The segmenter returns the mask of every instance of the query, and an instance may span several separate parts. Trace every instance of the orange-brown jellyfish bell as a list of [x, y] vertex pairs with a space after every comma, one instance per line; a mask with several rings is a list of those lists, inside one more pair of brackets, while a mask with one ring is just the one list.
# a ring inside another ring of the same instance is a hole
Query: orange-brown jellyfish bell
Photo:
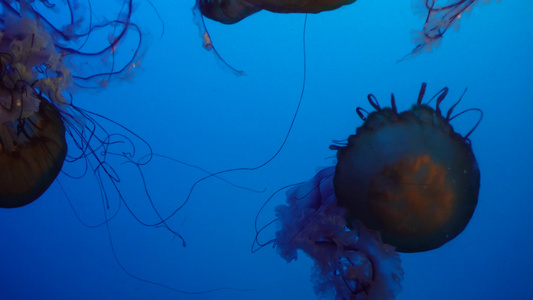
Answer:
[[421, 102], [425, 91], [425, 83], [420, 92], [417, 104], [407, 111], [398, 113], [392, 96], [392, 108], [381, 108], [373, 95], [369, 95], [369, 101], [376, 110], [365, 117], [358, 108], [358, 113], [366, 121], [349, 138], [346, 146], [338, 147], [338, 161], [333, 182], [338, 205], [347, 209], [349, 218], [360, 220], [366, 227], [380, 231], [384, 243], [393, 245], [401, 252], [420, 252], [438, 248], [455, 237], [464, 230], [472, 216], [477, 203], [480, 184], [480, 172], [468, 137], [471, 132], [463, 136], [455, 132], [449, 121], [454, 118], [451, 114], [456, 104], [451, 107], [446, 116], [442, 116], [439, 106], [447, 93], [447, 88], [442, 89], [438, 95], [436, 110]]
[[[309, 181], [295, 185], [287, 192], [287, 203], [276, 207], [276, 221], [272, 221], [263, 227], [256, 227], [254, 246], [262, 247], [274, 243], [279, 255], [289, 262], [297, 259], [299, 251], [306, 253], [314, 262], [312, 279], [315, 291], [321, 298], [393, 300], [399, 294], [404, 273], [398, 252], [420, 252], [438, 248], [462, 232], [471, 218], [477, 204], [480, 182], [480, 172], [468, 137], [481, 121], [483, 111], [473, 108], [451, 115], [463, 96], [442, 116], [440, 106], [449, 89], [444, 88], [426, 103], [421, 103], [427, 86], [423, 83], [417, 102], [410, 110], [398, 114], [393, 94], [390, 108], [381, 108], [372, 93], [367, 97], [376, 111], [369, 113], [359, 107], [356, 112], [365, 121], [345, 143], [329, 146], [337, 152], [337, 164], [321, 170]], [[480, 116], [475, 126], [464, 137], [455, 132], [449, 121], [469, 111], [478, 111]], [[275, 222], [279, 225], [276, 238], [262, 243], [258, 237], [264, 229]], [[435, 97], [436, 101], [435, 110], [428, 105]]]
[[64, 90], [72, 81], [71, 72], [63, 65], [61, 55], [56, 51], [52, 37], [45, 30], [42, 24], [27, 16], [11, 13], [2, 15], [0, 42], [0, 207], [11, 208], [27, 205], [41, 196], [48, 188], [60, 172], [67, 153], [67, 145], [65, 137], [65, 126], [60, 108], [67, 102], [63, 95]]
[[26, 118], [22, 118], [12, 122], [6, 122], [0, 125], [0, 207], [11, 208], [27, 205], [41, 196], [52, 183], [60, 172], [67, 153], [67, 146], [65, 138], [65, 128], [60, 113], [54, 105], [42, 98], [38, 111]]
[[197, 0], [197, 5], [200, 9], [202, 14], [208, 18], [226, 24], [232, 24], [238, 22], [247, 17], [261, 10], [266, 10], [277, 13], [318, 13], [336, 9], [344, 5], [351, 4], [357, 0]]

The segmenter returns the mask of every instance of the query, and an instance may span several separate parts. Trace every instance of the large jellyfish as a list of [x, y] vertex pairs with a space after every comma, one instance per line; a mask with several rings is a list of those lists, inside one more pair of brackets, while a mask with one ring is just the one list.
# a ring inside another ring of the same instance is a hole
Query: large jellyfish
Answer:
[[[278, 253], [289, 262], [296, 259], [298, 250], [302, 250], [314, 260], [313, 279], [317, 295], [328, 295], [337, 299], [394, 299], [401, 290], [401, 282], [403, 275], [398, 252], [420, 252], [437, 248], [448, 242], [462, 232], [471, 218], [477, 203], [480, 183], [480, 172], [468, 137], [481, 121], [481, 110], [471, 109], [452, 115], [461, 98], [443, 115], [439, 107], [449, 90], [445, 87], [431, 99], [437, 98], [435, 109], [422, 102], [426, 87], [423, 83], [417, 102], [410, 110], [398, 114], [393, 94], [390, 108], [382, 108], [372, 94], [367, 97], [376, 111], [366, 115], [364, 109], [358, 108], [357, 113], [365, 121], [348, 140], [346, 144], [332, 146], [337, 152], [338, 165], [321, 170], [312, 180], [292, 188], [287, 192], [287, 204], [276, 207], [276, 214], [281, 227], [274, 240]], [[449, 121], [467, 111], [480, 111], [480, 118], [472, 130], [463, 136], [455, 132]]]
[[[105, 164], [105, 157], [99, 157], [95, 150], [109, 143], [108, 137], [97, 134], [99, 128], [94, 115], [74, 105], [70, 93], [81, 87], [95, 88], [107, 85], [111, 77], [124, 76], [135, 66], [141, 44], [140, 31], [130, 20], [132, 9], [132, 1], [126, 2], [115, 20], [94, 24], [79, 13], [80, 3], [73, 1], [68, 3], [70, 22], [59, 27], [42, 14], [60, 10], [56, 5], [44, 0], [38, 2], [22, 0], [18, 1], [1, 1], [0, 68], [0, 165], [0, 207], [11, 208], [27, 205], [41, 196], [57, 177], [65, 160], [74, 161], [91, 157], [96, 160], [97, 168], [104, 170], [108, 175], [112, 174], [109, 165]], [[119, 44], [126, 43], [132, 32], [136, 34], [136, 47], [132, 55], [120, 66], [114, 58], [120, 50]], [[90, 44], [91, 34], [105, 30], [109, 31], [109, 41], [96, 51], [85, 51], [84, 45]], [[67, 137], [70, 137], [80, 152], [76, 154], [67, 150]]]

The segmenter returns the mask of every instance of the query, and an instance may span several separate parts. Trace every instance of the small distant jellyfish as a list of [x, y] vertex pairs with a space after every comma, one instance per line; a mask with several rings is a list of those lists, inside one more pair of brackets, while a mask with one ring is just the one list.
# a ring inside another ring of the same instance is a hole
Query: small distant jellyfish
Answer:
[[[480, 109], [471, 109], [452, 115], [454, 109], [462, 97], [443, 115], [439, 106], [449, 90], [445, 87], [431, 99], [437, 98], [435, 109], [422, 102], [426, 87], [423, 83], [417, 102], [410, 110], [398, 113], [393, 94], [390, 108], [382, 108], [372, 94], [367, 97], [376, 111], [369, 113], [358, 107], [357, 112], [364, 122], [348, 140], [345, 145], [335, 145], [331, 148], [337, 151], [337, 165], [320, 171], [313, 179], [288, 191], [286, 205], [277, 206], [276, 213], [281, 228], [276, 234], [275, 244], [280, 255], [289, 262], [297, 258], [297, 250], [301, 250], [311, 257], [315, 264], [312, 277], [317, 295], [338, 299], [394, 299], [400, 292], [403, 273], [398, 252], [417, 252], [428, 251], [440, 247], [454, 238], [464, 230], [471, 218], [477, 205], [480, 183], [480, 172], [468, 138], [481, 121], [482, 113]], [[455, 132], [449, 121], [468, 111], [479, 111], [480, 117], [473, 129], [463, 136]]]
[[460, 21], [464, 13], [469, 13], [478, 2], [485, 3], [492, 2], [489, 0], [448, 0], [444, 1], [432, 0], [423, 0], [418, 4], [413, 6], [421, 15], [425, 16], [425, 21], [423, 29], [416, 32], [413, 40], [416, 45], [414, 49], [408, 54], [402, 60], [411, 56], [415, 56], [424, 51], [428, 52], [439, 45], [446, 31], [451, 27], [458, 29]]

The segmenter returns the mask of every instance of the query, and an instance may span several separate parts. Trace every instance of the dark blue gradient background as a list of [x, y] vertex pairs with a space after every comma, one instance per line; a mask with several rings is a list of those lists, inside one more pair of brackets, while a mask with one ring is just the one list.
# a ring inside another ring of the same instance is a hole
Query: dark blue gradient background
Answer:
[[[187, 248], [163, 228], [144, 228], [123, 209], [106, 227], [88, 228], [79, 222], [57, 181], [38, 201], [20, 209], [0, 209], [0, 299], [315, 299], [310, 280], [312, 262], [303, 254], [289, 265], [269, 246], [252, 255], [255, 215], [268, 196], [279, 187], [311, 178], [319, 168], [335, 164], [334, 152], [327, 148], [333, 139], [344, 139], [362, 124], [355, 112], [357, 105], [369, 108], [365, 95], [373, 92], [384, 106], [394, 91], [399, 109], [406, 109], [415, 102], [422, 81], [428, 82], [428, 96], [448, 85], [450, 92], [443, 106], [447, 110], [468, 86], [468, 91], [457, 110], [478, 107], [484, 111], [484, 120], [470, 138], [481, 169], [481, 186], [478, 208], [464, 233], [439, 249], [425, 253], [401, 254], [405, 277], [399, 299], [530, 299], [533, 244], [532, 198], [533, 140], [531, 114], [533, 110], [533, 1], [509, 0], [476, 6], [470, 14], [462, 17], [459, 31], [449, 30], [437, 49], [397, 64], [397, 60], [413, 49], [412, 30], [423, 28], [423, 19], [413, 13], [410, 1], [380, 0], [362, 0], [338, 10], [308, 17], [306, 38], [307, 80], [302, 106], [285, 147], [273, 161], [261, 170], [232, 172], [222, 176], [231, 182], [266, 192], [254, 193], [213, 178], [198, 184], [186, 206], [168, 223], [186, 238]], [[140, 68], [129, 82], [112, 85], [100, 93], [79, 91], [74, 95], [77, 105], [112, 118], [146, 139], [157, 153], [168, 155], [214, 172], [232, 168], [257, 166], [273, 155], [283, 141], [294, 113], [302, 87], [303, 65], [302, 35], [304, 15], [284, 15], [261, 12], [231, 27], [207, 21], [213, 42], [222, 56], [233, 66], [244, 71], [246, 76], [235, 76], [204, 48], [192, 19], [193, 1], [152, 0], [164, 23], [165, 34], [159, 39], [163, 27], [149, 4], [141, 1], [134, 18], [152, 41]], [[145, 169], [148, 186], [158, 209], [166, 216], [183, 202], [192, 184], [204, 175], [197, 170], [157, 158]], [[102, 199], [90, 173], [81, 181], [71, 181], [62, 174], [58, 177], [81, 219], [94, 225], [103, 219]], [[140, 179], [126, 166], [117, 166], [126, 199], [140, 217], [151, 217], [146, 198], [139, 191]], [[224, 287], [231, 289], [204, 294], [183, 294], [133, 279], [120, 268], [113, 255], [110, 236], [119, 261], [133, 275], [186, 291], [197, 292]], [[458, 132], [466, 133], [475, 123], [478, 115], [471, 113], [452, 121]], [[284, 202], [283, 197], [276, 197], [260, 219], [264, 223], [273, 217], [273, 207]], [[267, 232], [265, 238], [273, 238], [273, 232]]]

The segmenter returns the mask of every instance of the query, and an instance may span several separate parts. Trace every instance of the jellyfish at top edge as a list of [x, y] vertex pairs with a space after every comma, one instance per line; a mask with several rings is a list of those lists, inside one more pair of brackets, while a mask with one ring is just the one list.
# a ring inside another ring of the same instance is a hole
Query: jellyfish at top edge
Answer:
[[270, 11], [276, 13], [318, 13], [337, 9], [342, 6], [352, 4], [357, 0], [258, 0], [196, 0], [194, 7], [192, 9], [194, 22], [198, 27], [200, 35], [203, 41], [203, 46], [206, 50], [213, 51], [216, 57], [233, 72], [237, 75], [243, 75], [243, 71], [236, 69], [226, 62], [219, 54], [213, 44], [204, 20], [204, 16], [215, 21], [225, 24], [234, 24], [257, 12], [264, 10]]
[[[199, 28], [204, 48], [215, 51], [216, 56], [220, 59], [237, 74], [243, 73], [228, 65], [220, 56], [214, 48], [203, 18], [204, 16], [215, 21], [225, 24], [234, 24], [263, 9], [276, 13], [318, 13], [337, 9], [342, 6], [354, 3], [357, 0], [322, 0], [318, 1], [304, 0], [196, 0], [193, 10], [194, 21]], [[413, 41], [416, 45], [409, 53], [397, 61], [400, 62], [408, 58], [413, 57], [423, 52], [430, 52], [433, 48], [438, 46], [446, 31], [453, 26], [457, 29], [462, 15], [470, 11], [480, 2], [489, 4], [492, 0], [449, 0], [445, 1], [429, 0], [415, 0], [414, 9], [425, 18], [423, 29], [415, 32]]]
[[276, 13], [319, 13], [324, 11], [328, 11], [336, 9], [342, 6], [353, 3], [357, 0], [196, 0], [196, 5], [204, 16], [210, 19], [226, 24], [234, 24], [255, 13], [264, 9], [265, 10]]
[[[64, 161], [74, 161], [98, 156], [96, 149], [104, 151], [110, 141], [108, 136], [96, 134], [100, 128], [90, 113], [74, 105], [70, 93], [76, 88], [90, 86], [94, 88], [105, 86], [111, 77], [126, 75], [135, 64], [139, 49], [135, 49], [131, 59], [123, 65], [115, 65], [114, 60], [118, 50], [130, 32], [138, 33], [138, 47], [141, 42], [139, 29], [130, 21], [132, 2], [125, 2], [117, 19], [83, 27], [85, 16], [79, 15], [80, 3], [73, 1], [67, 3], [71, 23], [58, 27], [43, 16], [35, 5], [40, 5], [52, 11], [58, 10], [55, 4], [44, 0], [39, 1], [21, 0], [17, 1], [3, 1], [0, 6], [0, 151], [0, 207], [13, 208], [27, 205], [41, 196], [49, 187], [61, 171]], [[82, 50], [92, 31], [107, 28], [112, 32], [108, 45], [94, 52]], [[76, 156], [68, 155], [67, 138], [71, 138], [80, 152]], [[105, 158], [96, 158], [98, 169], [104, 169], [109, 176], [113, 173], [105, 162]], [[93, 67], [100, 67], [100, 71], [89, 72], [79, 69], [88, 64], [90, 59]]]
[[[471, 109], [452, 115], [454, 109], [462, 97], [443, 115], [439, 107], [449, 90], [445, 87], [431, 99], [437, 98], [435, 109], [422, 102], [426, 87], [423, 83], [417, 102], [410, 110], [398, 114], [393, 94], [390, 108], [381, 108], [373, 94], [368, 96], [369, 102], [376, 110], [366, 115], [364, 109], [358, 108], [357, 112], [364, 122], [343, 146], [335, 145], [331, 149], [337, 150], [337, 165], [320, 171], [313, 179], [288, 191], [287, 204], [276, 207], [276, 212], [281, 228], [276, 234], [275, 244], [280, 255], [289, 262], [297, 258], [297, 250], [302, 250], [314, 260], [313, 279], [316, 294], [337, 299], [394, 299], [401, 290], [403, 275], [398, 252], [419, 252], [435, 249], [450, 241], [464, 230], [472, 216], [478, 201], [480, 182], [480, 172], [468, 138], [481, 121], [482, 113], [480, 109]], [[478, 111], [481, 117], [469, 133], [463, 136], [455, 132], [450, 121], [468, 111]]]
[[[337, 9], [342, 6], [354, 3], [357, 0], [261, 0], [196, 0], [193, 10], [194, 23], [198, 26], [203, 42], [203, 46], [208, 50], [213, 50], [218, 57], [223, 60], [214, 48], [203, 18], [204, 16], [212, 20], [225, 24], [234, 24], [257, 12], [264, 10], [276, 13], [318, 13]], [[235, 70], [239, 74], [243, 73], [239, 71]]]

